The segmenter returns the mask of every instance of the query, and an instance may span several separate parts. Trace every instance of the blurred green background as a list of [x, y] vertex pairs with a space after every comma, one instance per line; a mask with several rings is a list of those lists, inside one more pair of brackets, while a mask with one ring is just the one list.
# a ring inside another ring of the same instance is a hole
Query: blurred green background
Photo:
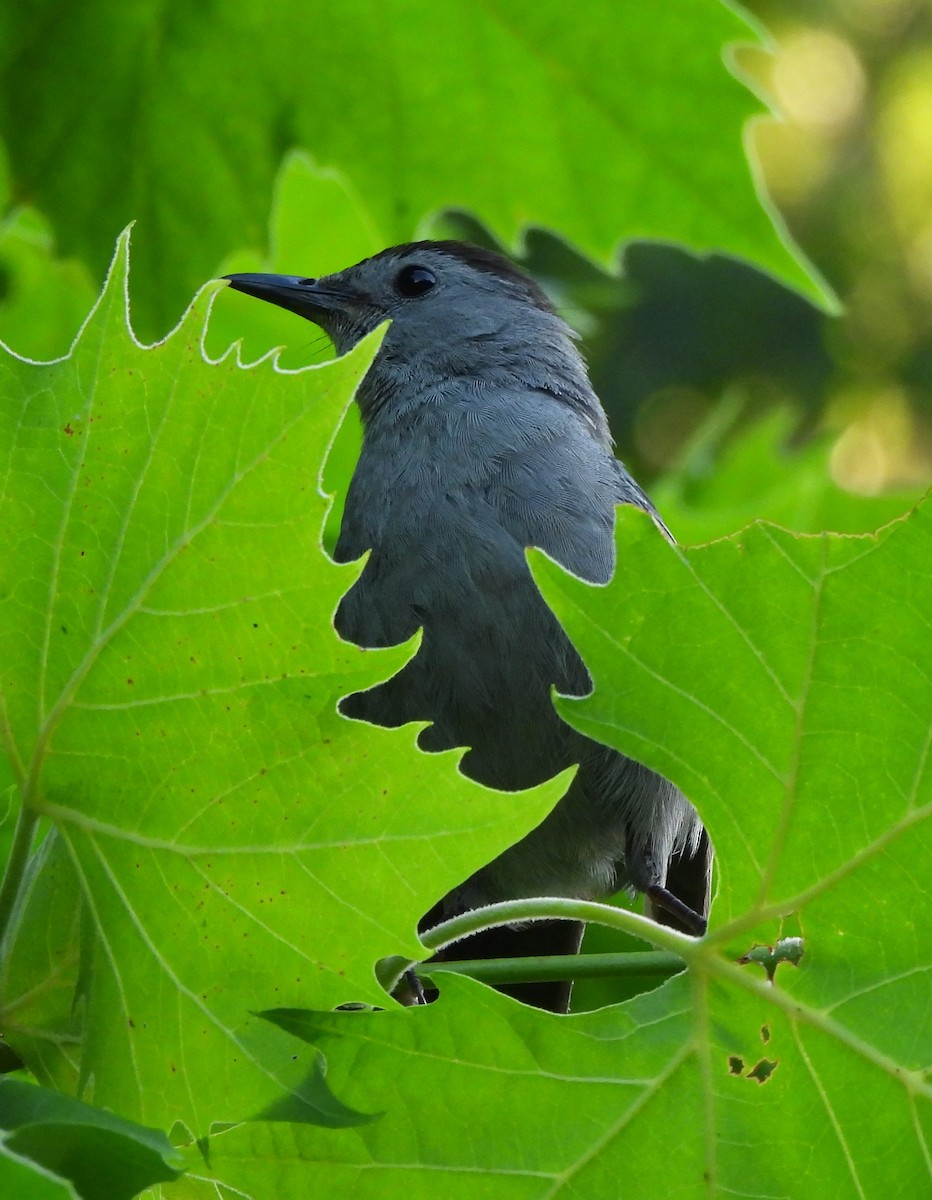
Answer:
[[[725, 256], [698, 257], [671, 245], [633, 243], [624, 256], [622, 279], [613, 281], [546, 235], [530, 236], [528, 263], [563, 299], [567, 315], [582, 329], [596, 387], [608, 407], [621, 453], [645, 480], [681, 467], [690, 441], [710, 423], [739, 430], [774, 406], [792, 409], [791, 443], [820, 432], [831, 439], [829, 468], [835, 484], [863, 496], [927, 486], [932, 476], [932, 5], [922, 0], [757, 0], [748, 6], [772, 35], [772, 53], [747, 45], [732, 51], [737, 69], [775, 104], [783, 120], [755, 119], [747, 130], [746, 146], [779, 217], [839, 298], [843, 312], [829, 316], [756, 269]], [[481, 239], [481, 229], [462, 219], [463, 234]], [[727, 411], [714, 414], [727, 396]]]
[[928, 481], [932, 459], [931, 435], [932, 351], [932, 8], [923, 0], [820, 0], [815, 3], [759, 3], [754, 6], [776, 35], [778, 52], [772, 60], [752, 51], [738, 58], [742, 66], [769, 89], [785, 116], [784, 123], [762, 123], [753, 140], [769, 190], [790, 231], [829, 280], [846, 307], [843, 317], [815, 322], [828, 371], [816, 392], [823, 423], [835, 436], [830, 468], [838, 482], [863, 493]]

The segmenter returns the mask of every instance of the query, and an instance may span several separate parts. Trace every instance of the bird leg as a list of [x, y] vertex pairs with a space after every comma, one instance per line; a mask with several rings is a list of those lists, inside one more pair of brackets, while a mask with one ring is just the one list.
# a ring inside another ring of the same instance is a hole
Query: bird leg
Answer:
[[684, 931], [698, 937], [703, 936], [707, 930], [707, 921], [666, 888], [658, 884], [651, 884], [645, 890], [645, 895], [654, 905], [675, 918]]

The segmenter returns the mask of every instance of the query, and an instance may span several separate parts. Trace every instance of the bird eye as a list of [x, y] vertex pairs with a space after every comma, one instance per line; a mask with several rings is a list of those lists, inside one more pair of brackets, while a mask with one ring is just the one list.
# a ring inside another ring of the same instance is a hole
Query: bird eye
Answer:
[[403, 296], [410, 298], [419, 297], [429, 291], [436, 284], [436, 277], [432, 271], [422, 266], [411, 264], [400, 269], [395, 281], [396, 290]]

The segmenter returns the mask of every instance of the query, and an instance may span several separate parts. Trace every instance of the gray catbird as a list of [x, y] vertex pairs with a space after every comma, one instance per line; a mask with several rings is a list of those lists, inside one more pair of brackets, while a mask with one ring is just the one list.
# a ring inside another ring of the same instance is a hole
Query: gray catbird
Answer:
[[[535, 545], [583, 579], [604, 584], [614, 572], [614, 506], [624, 502], [646, 509], [665, 532], [650, 501], [614, 456], [607, 421], [571, 332], [539, 286], [503, 256], [464, 243], [425, 241], [393, 247], [335, 274], [319, 278], [256, 274], [227, 276], [232, 287], [300, 314], [324, 329], [342, 354], [388, 318], [391, 322], [379, 353], [356, 394], [364, 429], [361, 456], [350, 486], [335, 557], [346, 562], [372, 551], [362, 576], [339, 606], [335, 623], [342, 636], [366, 647], [395, 645], [423, 628], [420, 652], [395, 678], [342, 702], [345, 714], [384, 725], [430, 720], [419, 741], [429, 751], [466, 745], [463, 771], [486, 785], [507, 790], [526, 788], [577, 762], [580, 768], [568, 793], [540, 826], [444, 898], [421, 926], [489, 902], [531, 896], [601, 897], [625, 886], [646, 893], [659, 919], [692, 933], [703, 932], [711, 851], [697, 814], [679, 790], [651, 770], [574, 731], [555, 714], [550, 689], [576, 696], [591, 690], [588, 672], [531, 579], [524, 548]], [[571, 921], [481, 934], [455, 948], [456, 958], [575, 951], [581, 928]], [[547, 1008], [566, 1009], [569, 987], [537, 984], [512, 988], [513, 993]]]

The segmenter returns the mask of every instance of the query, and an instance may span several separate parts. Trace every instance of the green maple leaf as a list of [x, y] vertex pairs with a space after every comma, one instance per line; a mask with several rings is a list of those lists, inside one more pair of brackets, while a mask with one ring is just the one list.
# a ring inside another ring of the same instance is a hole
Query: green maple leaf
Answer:
[[77, 1101], [21, 1081], [6, 1078], [0, 1081], [0, 1181], [10, 1189], [3, 1194], [22, 1200], [79, 1195], [84, 1200], [128, 1200], [153, 1183], [176, 1179], [178, 1156], [163, 1133], [143, 1127]]
[[[304, 1082], [309, 1112], [327, 1120], [328, 1097], [315, 1094], [314, 1060], [251, 1012], [281, 1003], [327, 1007], [348, 1000], [387, 1003], [373, 970], [382, 955], [421, 956], [416, 921], [442, 894], [540, 821], [566, 782], [507, 798], [467, 781], [457, 770], [458, 754], [421, 755], [412, 730], [382, 731], [337, 714], [339, 696], [380, 681], [406, 661], [414, 646], [366, 653], [336, 637], [331, 614], [361, 567], [333, 565], [320, 546], [328, 504], [318, 480], [336, 426], [377, 345], [377, 336], [337, 363], [284, 373], [268, 359], [246, 370], [232, 356], [210, 363], [200, 350], [210, 288], [165, 343], [146, 349], [133, 340], [126, 307], [128, 239], [123, 239], [103, 296], [66, 359], [37, 365], [4, 353], [0, 511], [10, 541], [0, 569], [0, 736], [20, 818], [0, 905], [6, 931], [0, 1025], [36, 1073], [61, 1087], [92, 1086], [95, 1103], [163, 1128], [180, 1119], [200, 1134], [214, 1121], [246, 1117]], [[28, 865], [23, 864], [36, 820], [55, 829]]]
[[[870, 536], [796, 536], [767, 525], [688, 551], [666, 544], [642, 512], [619, 510], [617, 575], [606, 588], [593, 588], [534, 553], [535, 575], [585, 657], [596, 683], [591, 698], [558, 701], [567, 720], [675, 778], [700, 807], [716, 846], [718, 883], [709, 936], [700, 942], [657, 929], [653, 940], [678, 950], [689, 969], [654, 991], [597, 1012], [564, 1018], [530, 1011], [467, 980], [444, 979], [440, 1002], [426, 1010], [400, 1013], [273, 1013], [275, 1022], [326, 1053], [331, 1084], [346, 1103], [384, 1114], [379, 1122], [353, 1130], [293, 1129], [281, 1187], [310, 1177], [338, 1195], [538, 1197], [574, 1196], [793, 1197], [920, 1195], [929, 1187], [932, 1119], [932, 908], [927, 866], [932, 804], [929, 753], [932, 520], [928, 506]], [[258, 1124], [217, 1138], [212, 1178], [258, 1197], [276, 1154], [276, 1131]], [[790, 932], [804, 937], [781, 947], [782, 964], [753, 948]]]
[[[166, 3], [144, 11], [112, 1], [63, 9], [44, 0], [29, 7], [6, 6], [0, 28], [4, 70], [0, 98], [0, 127], [8, 145], [14, 186], [52, 217], [65, 253], [78, 253], [101, 272], [116, 231], [135, 218], [140, 222], [138, 301], [142, 329], [160, 332], [171, 324], [189, 296], [233, 246], [262, 246], [273, 178], [283, 155], [297, 145], [323, 167], [339, 169], [366, 206], [383, 245], [412, 238], [426, 216], [450, 207], [472, 210], [510, 247], [533, 225], [555, 229], [599, 261], [610, 262], [622, 242], [636, 236], [678, 241], [702, 253], [714, 249], [745, 256], [813, 297], [825, 296], [762, 209], [740, 148], [741, 127], [764, 107], [722, 64], [722, 44], [754, 36], [739, 11], [709, 0], [680, 0], [668, 7], [585, 0], [570, 11], [554, 2], [507, 0], [482, 6], [454, 0], [385, 5], [359, 0], [342, 5], [339, 20], [315, 20], [297, 0], [269, 7], [256, 1], [201, 12]], [[132, 153], [115, 156], [115, 146], [132, 146]]]
[[[542, 559], [536, 569], [538, 580], [588, 662], [596, 683], [596, 694], [580, 703], [558, 702], [566, 720], [657, 768], [685, 788], [714, 831], [723, 885], [713, 918], [718, 925], [750, 914], [793, 913], [849, 878], [855, 862], [878, 854], [891, 837], [903, 836], [929, 816], [929, 676], [923, 651], [929, 636], [929, 512], [923, 505], [913, 515], [868, 536], [795, 535], [764, 523], [703, 547], [658, 554], [650, 529], [625, 512], [618, 531], [619, 570], [610, 588], [583, 590]], [[922, 895], [902, 896], [907, 923]], [[651, 579], [651, 588], [626, 590], [626, 580]]]

